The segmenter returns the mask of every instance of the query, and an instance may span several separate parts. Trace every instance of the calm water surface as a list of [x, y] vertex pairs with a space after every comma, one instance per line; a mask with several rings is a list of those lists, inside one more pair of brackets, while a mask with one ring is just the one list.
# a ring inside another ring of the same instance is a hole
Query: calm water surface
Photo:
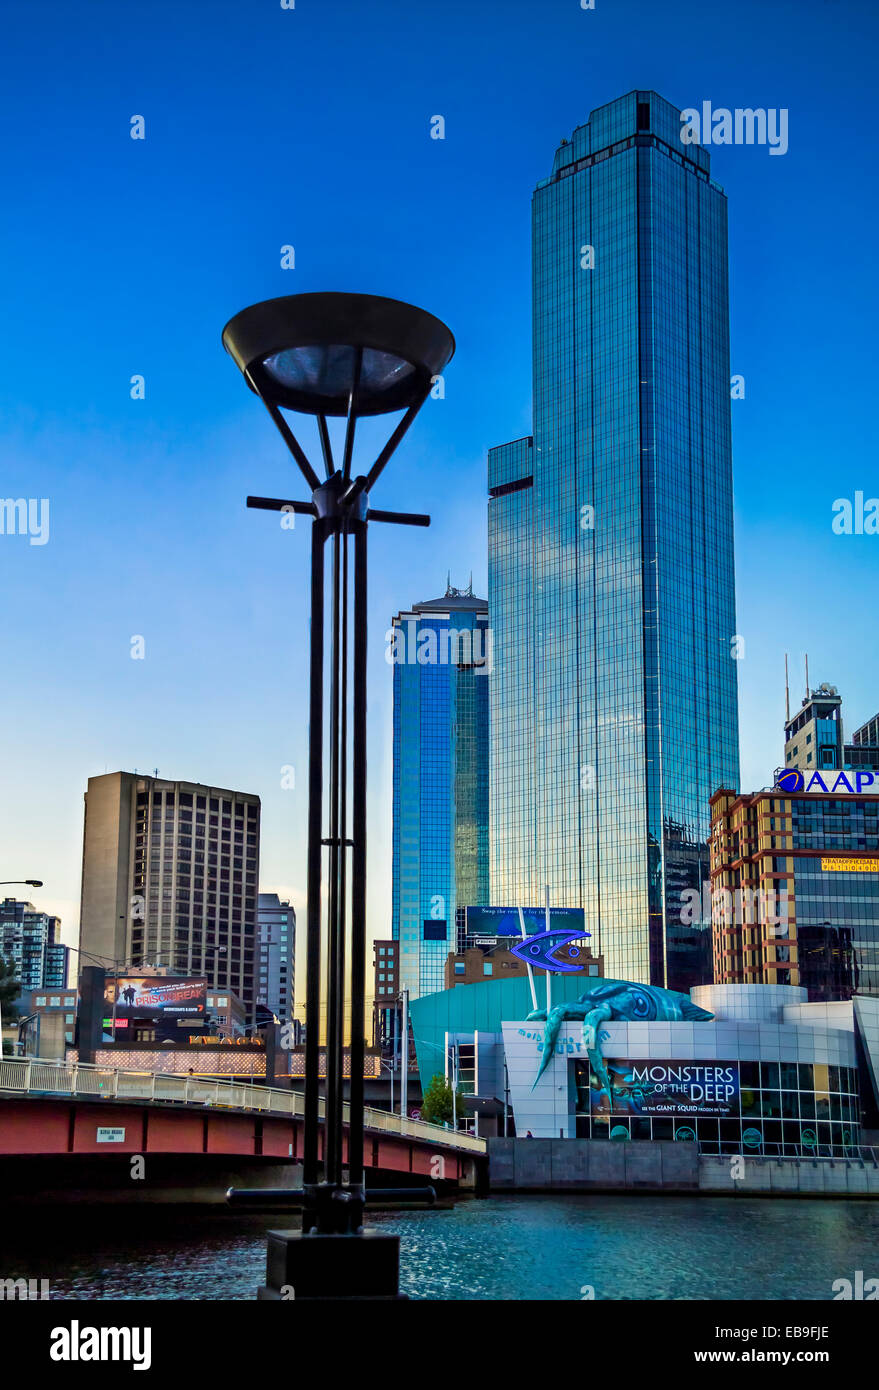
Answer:
[[[879, 1205], [875, 1202], [584, 1195], [580, 1196], [514, 1196], [465, 1201], [452, 1210], [369, 1214], [369, 1224], [399, 1233], [401, 1240], [401, 1288], [414, 1299], [564, 1300], [580, 1298], [582, 1285], [593, 1285], [596, 1299], [829, 1299], [833, 1281], [863, 1269], [865, 1278], [879, 1276]], [[46, 1222], [47, 1244], [37, 1243], [31, 1230], [5, 1233], [2, 1273], [49, 1278], [54, 1299], [128, 1299], [223, 1300], [252, 1299], [265, 1274], [265, 1230], [294, 1224], [280, 1217], [176, 1216], [166, 1211], [122, 1209], [95, 1213], [86, 1225], [69, 1222], [63, 1213], [53, 1213]]]

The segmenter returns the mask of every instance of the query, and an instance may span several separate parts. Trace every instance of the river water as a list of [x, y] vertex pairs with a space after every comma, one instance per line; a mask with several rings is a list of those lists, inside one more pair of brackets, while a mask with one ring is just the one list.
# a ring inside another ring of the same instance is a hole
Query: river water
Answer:
[[[368, 1224], [397, 1232], [401, 1238], [401, 1290], [414, 1299], [547, 1300], [595, 1299], [690, 1299], [825, 1300], [833, 1297], [832, 1283], [862, 1269], [865, 1279], [879, 1276], [879, 1203], [865, 1201], [665, 1196], [501, 1196], [460, 1202], [454, 1209], [368, 1214]], [[2, 1275], [48, 1278], [52, 1299], [251, 1300], [265, 1275], [265, 1229], [294, 1225], [287, 1218], [241, 1217], [228, 1212], [192, 1217], [159, 1208], [129, 1208], [96, 1211], [72, 1221], [58, 1210], [45, 1223], [46, 1240], [34, 1239], [34, 1225], [5, 1233]]]

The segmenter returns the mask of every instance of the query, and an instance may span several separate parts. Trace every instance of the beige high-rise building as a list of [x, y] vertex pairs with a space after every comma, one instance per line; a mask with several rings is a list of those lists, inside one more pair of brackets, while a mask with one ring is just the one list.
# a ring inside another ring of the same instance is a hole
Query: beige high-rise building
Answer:
[[206, 976], [209, 987], [235, 991], [252, 1015], [255, 996], [260, 815], [258, 796], [199, 784], [118, 772], [88, 779], [85, 806], [79, 964], [138, 971], [158, 964], [180, 973]]

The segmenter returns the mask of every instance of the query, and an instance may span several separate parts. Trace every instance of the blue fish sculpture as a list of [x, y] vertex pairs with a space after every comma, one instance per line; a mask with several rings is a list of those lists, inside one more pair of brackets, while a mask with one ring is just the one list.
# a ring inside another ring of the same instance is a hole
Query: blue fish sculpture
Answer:
[[660, 987], [616, 980], [602, 979], [589, 988], [577, 1001], [560, 1004], [549, 1010], [535, 1010], [528, 1014], [527, 1021], [546, 1021], [540, 1065], [532, 1087], [533, 1091], [551, 1059], [562, 1023], [568, 1021], [582, 1021], [582, 1037], [591, 1066], [603, 1092], [612, 1106], [610, 1083], [598, 1041], [598, 1029], [601, 1022], [615, 1020], [640, 1021], [709, 1021], [714, 1015], [694, 1004], [688, 995]]

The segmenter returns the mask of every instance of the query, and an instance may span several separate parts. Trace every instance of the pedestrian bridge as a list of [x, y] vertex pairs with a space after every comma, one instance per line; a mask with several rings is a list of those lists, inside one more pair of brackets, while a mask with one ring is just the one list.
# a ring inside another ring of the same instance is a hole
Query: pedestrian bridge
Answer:
[[[232, 1185], [244, 1185], [238, 1174], [253, 1182], [254, 1171], [265, 1170], [255, 1185], [296, 1185], [291, 1166], [301, 1162], [304, 1136], [304, 1095], [300, 1092], [234, 1080], [212, 1080], [76, 1063], [3, 1059], [0, 1063], [0, 1160], [7, 1180], [6, 1199], [15, 1197], [16, 1173], [26, 1189], [32, 1162], [52, 1159], [52, 1175], [71, 1170], [72, 1185], [102, 1183], [101, 1164], [94, 1157], [123, 1159], [127, 1169], [133, 1154], [156, 1159], [152, 1170], [168, 1173], [168, 1184], [191, 1188], [196, 1172], [201, 1183], [218, 1184], [220, 1171], [232, 1173]], [[368, 1186], [380, 1185], [383, 1172], [396, 1181], [405, 1174], [462, 1187], [472, 1187], [488, 1150], [484, 1139], [369, 1107], [365, 1108], [364, 1159]], [[348, 1162], [348, 1105], [343, 1106], [343, 1163]], [[200, 1159], [187, 1173], [186, 1159]], [[73, 1161], [79, 1159], [78, 1174], [72, 1178]], [[320, 1130], [320, 1157], [326, 1131]]]

